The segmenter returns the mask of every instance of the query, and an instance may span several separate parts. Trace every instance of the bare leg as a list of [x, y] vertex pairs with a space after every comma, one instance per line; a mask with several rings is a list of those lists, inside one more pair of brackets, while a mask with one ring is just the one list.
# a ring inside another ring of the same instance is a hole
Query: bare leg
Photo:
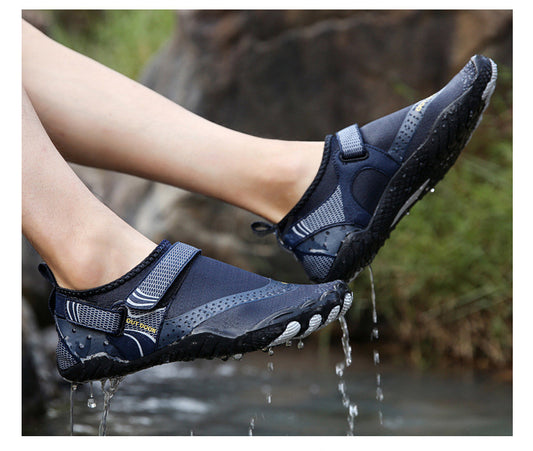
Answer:
[[112, 281], [124, 274], [141, 261], [155, 248], [155, 244], [127, 224], [96, 199], [88, 189], [77, 177], [55, 148], [40, 122], [26, 93], [23, 88], [22, 99], [22, 225], [24, 234], [51, 268], [60, 286], [73, 289], [85, 289], [98, 286]]
[[145, 87], [51, 40], [27, 23], [23, 22], [22, 72], [24, 86], [46, 130], [61, 153], [67, 160], [81, 164], [129, 173], [214, 197], [253, 212], [273, 222], [278, 222], [297, 202], [314, 179], [322, 158], [323, 142], [293, 142], [263, 139], [236, 132], [204, 120]]

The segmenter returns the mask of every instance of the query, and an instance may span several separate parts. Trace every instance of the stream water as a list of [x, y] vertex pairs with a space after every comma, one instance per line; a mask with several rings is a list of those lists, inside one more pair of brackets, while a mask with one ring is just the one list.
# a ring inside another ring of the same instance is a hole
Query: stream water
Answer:
[[[338, 389], [339, 378], [335, 370], [336, 363], [344, 361], [344, 353], [333, 353], [321, 358], [317, 348], [309, 342], [302, 350], [296, 346], [275, 348], [274, 356], [259, 352], [244, 355], [241, 360], [178, 362], [155, 367], [126, 377], [115, 394], [107, 419], [107, 435], [219, 435], [223, 436], [270, 435], [347, 435], [350, 430], [349, 420], [350, 409], [345, 407]], [[422, 372], [392, 364], [382, 355], [378, 370], [385, 395], [382, 401], [376, 399], [376, 367], [373, 360], [373, 347], [362, 348], [353, 346], [351, 365], [344, 369], [342, 377], [354, 420], [353, 435], [512, 435], [512, 386], [489, 375], [462, 371], [458, 373]], [[94, 388], [95, 409], [89, 408], [90, 384], [79, 385], [74, 393], [74, 435], [98, 435], [104, 400], [98, 383]], [[69, 435], [69, 391], [66, 384], [64, 397], [51, 404], [41, 423], [34, 425], [34, 433], [40, 435]], [[337, 321], [328, 327], [339, 327]]]

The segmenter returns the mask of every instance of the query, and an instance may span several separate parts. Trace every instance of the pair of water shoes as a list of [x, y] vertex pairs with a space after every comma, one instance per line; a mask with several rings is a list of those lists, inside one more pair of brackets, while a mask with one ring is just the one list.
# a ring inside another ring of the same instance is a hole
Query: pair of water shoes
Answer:
[[278, 224], [254, 223], [251, 228], [258, 234], [275, 233], [280, 244], [295, 255], [314, 284], [302, 285], [277, 282], [206, 257], [198, 249], [179, 242], [174, 244], [164, 241], [140, 264], [117, 281], [91, 290], [76, 291], [60, 288], [48, 266], [41, 264], [39, 270], [53, 285], [49, 303], [58, 331], [57, 361], [60, 374], [69, 381], [82, 382], [119, 376], [171, 361], [230, 356], [279, 345], [293, 339], [304, 338], [346, 313], [354, 298], [346, 283], [372, 260], [398, 222], [415, 202], [424, 196], [445, 174], [454, 163], [478, 124], [494, 90], [497, 74], [496, 64], [491, 60], [477, 54], [443, 89], [429, 97], [360, 128], [355, 124], [326, 137], [322, 163], [315, 179], [296, 206]]

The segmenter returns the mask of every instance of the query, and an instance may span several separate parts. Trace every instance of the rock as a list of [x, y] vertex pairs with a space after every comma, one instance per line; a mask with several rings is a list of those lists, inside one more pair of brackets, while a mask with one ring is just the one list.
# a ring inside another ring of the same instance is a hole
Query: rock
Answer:
[[508, 40], [511, 35], [512, 12], [508, 11], [197, 11], [179, 12], [175, 37], [153, 62], [141, 79], [146, 85], [211, 121], [248, 133], [272, 138], [322, 140], [324, 135], [357, 121], [362, 124], [409, 104], [421, 95], [429, 94], [440, 88], [475, 52], [483, 52], [509, 63]]
[[44, 338], [50, 335], [45, 333], [38, 327], [36, 319], [32, 309], [28, 302], [22, 297], [22, 405], [23, 427], [45, 413], [48, 400], [58, 395], [61, 381], [58, 373], [55, 368], [55, 347], [57, 340], [51, 344], [49, 339]]

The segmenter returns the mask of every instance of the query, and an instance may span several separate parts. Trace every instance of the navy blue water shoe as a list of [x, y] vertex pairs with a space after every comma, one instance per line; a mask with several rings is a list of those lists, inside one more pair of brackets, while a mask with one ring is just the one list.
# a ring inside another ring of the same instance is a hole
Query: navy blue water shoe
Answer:
[[321, 282], [339, 279], [349, 280], [370, 263], [400, 219], [407, 213], [410, 207], [436, 185], [454, 163], [480, 121], [495, 86], [497, 75], [497, 65], [488, 58], [477, 55], [441, 90], [433, 95], [399, 111], [374, 121], [360, 128], [355, 124], [326, 137], [322, 164], [315, 179], [296, 206], [276, 226], [261, 222], [251, 224], [257, 234], [276, 233], [279, 243], [295, 255], [312, 281]]
[[44, 263], [39, 266], [40, 271], [53, 285], [49, 306], [54, 317], [59, 338], [57, 348], [57, 365], [62, 377], [74, 383], [121, 376], [146, 368], [171, 361], [230, 356], [283, 344], [294, 338], [303, 338], [347, 312], [352, 302], [352, 294], [345, 283], [340, 281], [317, 285], [299, 285], [277, 282], [203, 256], [197, 248], [181, 243], [171, 244], [164, 240], [144, 261], [120, 279], [95, 289], [79, 291], [67, 290], [58, 286], [52, 273]]

